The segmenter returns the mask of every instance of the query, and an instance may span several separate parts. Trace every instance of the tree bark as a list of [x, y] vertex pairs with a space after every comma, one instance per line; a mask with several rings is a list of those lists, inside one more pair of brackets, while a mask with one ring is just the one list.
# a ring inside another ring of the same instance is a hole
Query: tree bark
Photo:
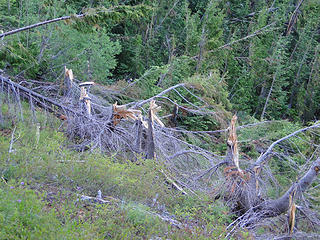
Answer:
[[297, 198], [301, 196], [303, 192], [307, 190], [310, 185], [315, 179], [319, 173], [320, 169], [320, 158], [318, 158], [312, 165], [308, 171], [300, 180], [294, 183], [284, 195], [277, 199], [264, 202], [260, 211], [267, 217], [273, 217], [281, 214], [286, 212], [288, 210], [289, 206], [289, 202], [290, 194], [291, 196], [295, 190], [297, 194], [294, 194], [295, 198]]
[[152, 117], [151, 108], [149, 111], [148, 127], [147, 134], [147, 138], [146, 155], [146, 159], [154, 159], [155, 157], [155, 150], [154, 135], [153, 126]]
[[140, 154], [139, 153], [141, 152], [141, 148], [142, 132], [143, 128], [141, 120], [140, 119], [136, 121], [137, 127], [136, 141], [135, 146], [136, 150], [135, 148], [136, 153]]

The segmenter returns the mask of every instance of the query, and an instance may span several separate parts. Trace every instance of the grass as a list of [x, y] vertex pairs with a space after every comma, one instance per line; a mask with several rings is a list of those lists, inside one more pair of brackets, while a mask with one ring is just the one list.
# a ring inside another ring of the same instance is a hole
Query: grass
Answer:
[[67, 213], [65, 217], [66, 221], [62, 221], [62, 219], [58, 212], [51, 208], [48, 208], [47, 204], [41, 200], [41, 196], [32, 190], [23, 182], [18, 183], [13, 181], [11, 181], [4, 185], [3, 182], [0, 191], [0, 224], [1, 228], [0, 235], [0, 239], [80, 239], [91, 239], [94, 233], [94, 229], [87, 223], [74, 220], [71, 215]]
[[[159, 166], [155, 161], [139, 159], [140, 165], [128, 161], [122, 160], [97, 152], [89, 152], [82, 153], [71, 151], [63, 146], [70, 144], [62, 132], [56, 131], [61, 124], [58, 120], [48, 114], [38, 111], [35, 117], [29, 112], [27, 104], [23, 104], [24, 111], [24, 122], [18, 121], [16, 115], [12, 113], [13, 109], [5, 105], [1, 106], [4, 120], [0, 129], [0, 172], [2, 180], [0, 182], [0, 239], [154, 239], [159, 238], [168, 239], [220, 239], [224, 237], [226, 225], [232, 221], [225, 206], [219, 202], [211, 202], [210, 197], [199, 193], [199, 197], [187, 196], [169, 186], [160, 170], [164, 166]], [[79, 201], [80, 195], [95, 196], [100, 189], [103, 196], [110, 203], [102, 205]], [[159, 218], [164, 216], [175, 219], [181, 223], [180, 229]], [[41, 127], [38, 137], [36, 123], [39, 122]], [[13, 138], [12, 151], [8, 151]]]
[[[199, 192], [197, 196], [184, 195], [168, 184], [167, 180], [160, 170], [165, 168], [156, 161], [140, 159], [135, 163], [124, 159], [117, 159], [111, 154], [104, 154], [98, 151], [89, 151], [81, 153], [70, 150], [65, 146], [72, 144], [65, 136], [63, 132], [57, 131], [61, 124], [60, 120], [40, 110], [32, 114], [27, 103], [23, 103], [23, 113], [24, 121], [19, 121], [19, 114], [14, 113], [14, 107], [3, 104], [1, 108], [3, 118], [0, 127], [0, 239], [223, 239], [227, 232], [226, 227], [232, 222], [233, 218], [225, 204], [221, 199], [215, 200], [209, 195]], [[270, 164], [280, 185], [284, 186], [295, 177], [287, 173], [287, 165], [275, 159]], [[298, 127], [285, 123], [281, 123], [286, 127], [268, 126], [265, 130], [277, 138]], [[104, 205], [80, 201], [80, 195], [95, 197], [99, 189], [102, 193], [103, 198], [110, 202]], [[261, 140], [261, 131], [254, 129], [245, 129], [240, 131], [239, 140], [245, 140], [249, 138]], [[238, 231], [233, 236], [237, 239], [251, 239], [249, 232]], [[180, 223], [179, 227], [170, 224], [165, 218], [174, 219]], [[306, 153], [308, 149], [304, 142], [296, 142]], [[269, 195], [275, 197], [280, 193], [273, 191]], [[258, 154], [252, 149], [252, 157]], [[37, 124], [40, 124], [40, 130], [38, 135]]]

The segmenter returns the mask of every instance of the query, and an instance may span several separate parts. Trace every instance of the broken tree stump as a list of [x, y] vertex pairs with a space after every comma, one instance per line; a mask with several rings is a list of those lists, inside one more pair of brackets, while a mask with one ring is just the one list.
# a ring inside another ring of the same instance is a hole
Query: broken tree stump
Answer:
[[89, 94], [89, 90], [90, 88], [94, 83], [95, 82], [86, 82], [79, 84], [80, 90], [81, 88], [80, 99], [80, 105], [84, 112], [89, 116], [91, 116], [91, 99], [88, 94]]
[[65, 70], [64, 78], [61, 82], [60, 88], [60, 92], [62, 93], [64, 97], [68, 97], [70, 94], [72, 86], [73, 78], [74, 80], [72, 69], [68, 69], [65, 65], [64, 72]]
[[229, 166], [233, 165], [236, 166], [237, 169], [240, 173], [241, 171], [241, 170], [239, 166], [239, 156], [237, 140], [236, 127], [237, 116], [235, 115], [234, 115], [231, 121], [229, 129], [229, 136], [227, 142], [227, 148], [228, 148], [227, 152], [226, 161], [227, 161]]
[[155, 121], [162, 127], [164, 127], [164, 125], [161, 121], [156, 114], [156, 113], [160, 111], [161, 107], [157, 105], [156, 106], [155, 100], [153, 100], [150, 102], [150, 106], [148, 116], [148, 126], [147, 135], [146, 154], [146, 159], [153, 159], [156, 157], [155, 152], [154, 132], [154, 121]]

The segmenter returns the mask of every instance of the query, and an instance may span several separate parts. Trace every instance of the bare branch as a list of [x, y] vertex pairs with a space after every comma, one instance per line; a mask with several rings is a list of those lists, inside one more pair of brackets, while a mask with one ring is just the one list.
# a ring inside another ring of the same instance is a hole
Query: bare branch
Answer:
[[260, 119], [261, 120], [263, 120], [265, 112], [266, 112], [267, 107], [270, 97], [272, 93], [273, 88], [275, 81], [276, 77], [274, 73], [273, 76], [273, 78], [272, 83], [267, 96], [263, 109]]
[[263, 164], [263, 163], [267, 158], [267, 156], [271, 153], [273, 148], [278, 144], [283, 141], [289, 138], [294, 136], [299, 133], [304, 132], [311, 129], [320, 127], [320, 123], [318, 123], [313, 125], [296, 131], [280, 139], [279, 139], [271, 144], [265, 153], [259, 157], [255, 163], [255, 165], [259, 165]]
[[148, 103], [158, 97], [160, 97], [173, 90], [179, 87], [185, 86], [184, 82], [179, 84], [175, 85], [169, 88], [154, 96], [148, 99], [142, 101], [135, 104], [133, 108], [141, 107], [142, 106], [147, 103]]
[[69, 16], [65, 16], [49, 20], [48, 20], [31, 25], [16, 29], [0, 34], [0, 38], [14, 34], [20, 32], [34, 28], [44, 25], [56, 22], [73, 18], [81, 18], [85, 17], [85, 14], [78, 14], [80, 15]]
[[11, 153], [15, 151], [13, 148], [13, 144], [15, 141], [14, 136], [16, 128], [16, 126], [15, 126], [12, 132], [11, 137], [10, 144], [8, 152]]

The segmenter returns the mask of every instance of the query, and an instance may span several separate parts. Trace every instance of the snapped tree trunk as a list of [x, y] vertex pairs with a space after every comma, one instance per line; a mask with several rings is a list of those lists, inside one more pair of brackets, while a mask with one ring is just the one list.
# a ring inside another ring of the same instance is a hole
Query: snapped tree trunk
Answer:
[[260, 173], [263, 171], [266, 164], [272, 155], [272, 149], [278, 144], [294, 136], [299, 133], [304, 132], [311, 129], [320, 127], [319, 123], [296, 131], [272, 143], [265, 153], [258, 158], [255, 163], [250, 166], [245, 170], [241, 170], [237, 166], [234, 161], [235, 156], [234, 152], [235, 140], [233, 127], [235, 123], [235, 118], [234, 116], [229, 129], [228, 149], [226, 159], [228, 166], [224, 169], [226, 188], [225, 200], [230, 203], [232, 207], [232, 211], [237, 213], [239, 217], [242, 226], [251, 226], [266, 218], [275, 217], [285, 213], [289, 211], [289, 233], [293, 232], [295, 221], [295, 212], [296, 208], [295, 201], [302, 197], [303, 192], [305, 192], [319, 174], [320, 168], [320, 157], [309, 167], [309, 169], [300, 179], [293, 183], [283, 195], [276, 199], [269, 199], [266, 195], [262, 196], [259, 184]]
[[141, 146], [142, 134], [143, 128], [142, 123], [140, 119], [138, 119], [137, 121], [136, 119], [137, 129], [136, 137], [135, 150], [137, 154], [141, 153]]
[[267, 210], [269, 209], [271, 210], [267, 213], [271, 216], [283, 213], [287, 211], [289, 207], [289, 200], [290, 194], [291, 196], [295, 190], [297, 192], [294, 194], [295, 198], [296, 198], [300, 197], [302, 193], [306, 191], [310, 185], [315, 179], [318, 175], [320, 170], [320, 158], [318, 158], [312, 165], [302, 178], [301, 177], [299, 181], [295, 182], [283, 196], [275, 200], [271, 200], [265, 203], [263, 207]]

